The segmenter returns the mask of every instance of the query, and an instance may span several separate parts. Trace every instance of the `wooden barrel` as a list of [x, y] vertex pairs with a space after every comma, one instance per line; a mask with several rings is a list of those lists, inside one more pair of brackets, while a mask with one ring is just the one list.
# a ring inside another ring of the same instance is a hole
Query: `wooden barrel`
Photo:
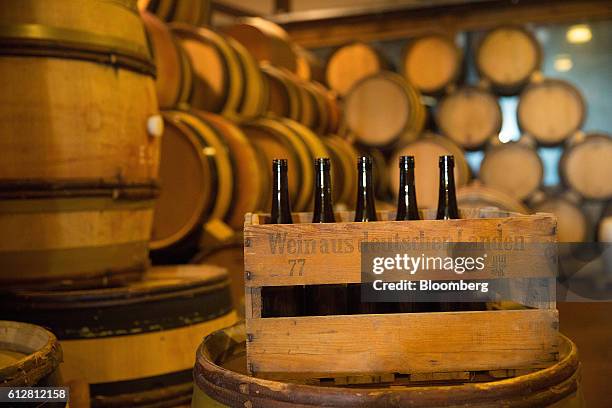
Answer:
[[604, 200], [612, 198], [612, 184], [609, 176], [612, 172], [612, 136], [604, 134], [590, 134], [585, 137], [579, 136], [569, 142], [559, 163], [559, 170], [564, 183], [587, 199]]
[[225, 37], [229, 45], [237, 55], [239, 64], [244, 81], [244, 87], [241, 99], [237, 109], [234, 115], [226, 114], [226, 116], [238, 121], [253, 119], [263, 115], [267, 111], [268, 95], [269, 89], [258, 63], [248, 50], [242, 44], [230, 37]]
[[205, 25], [209, 23], [211, 13], [209, 0], [138, 0], [138, 5], [141, 10], [147, 10], [162, 20], [168, 22], [180, 22], [189, 24], [195, 26]]
[[238, 19], [236, 23], [225, 28], [224, 32], [245, 46], [256, 59], [261, 62], [268, 62], [274, 66], [284, 68], [292, 72], [296, 72], [297, 68], [296, 55], [289, 38], [288, 34], [278, 25], [270, 21], [257, 17], [247, 17]]
[[493, 146], [487, 149], [479, 171], [479, 178], [485, 186], [497, 189], [505, 192], [519, 200], [523, 200], [527, 198], [540, 187], [543, 177], [543, 166], [536, 150], [527, 143], [521, 142], [510, 142]]
[[471, 184], [457, 189], [457, 202], [460, 207], [477, 208], [492, 207], [496, 207], [501, 210], [523, 214], [530, 214], [529, 209], [520, 201], [508, 194], [500, 190], [484, 186], [477, 182]]
[[586, 106], [580, 91], [568, 82], [555, 79], [546, 79], [540, 82], [531, 84], [523, 90], [520, 97], [517, 114], [519, 125], [524, 132], [532, 136], [542, 145], [555, 145], [561, 143], [574, 134], [583, 124], [586, 114]]
[[559, 242], [582, 242], [586, 240], [591, 233], [590, 228], [589, 221], [587, 217], [580, 207], [572, 201], [561, 196], [548, 196], [543, 199], [529, 205], [534, 212], [544, 212], [554, 214], [557, 218], [557, 233]]
[[207, 112], [193, 111], [194, 114], [214, 128], [223, 139], [229, 148], [234, 178], [234, 186], [232, 202], [225, 220], [233, 229], [242, 231], [244, 223], [244, 217], [246, 213], [251, 212], [264, 211], [271, 189], [271, 181], [268, 176], [268, 172], [261, 170], [266, 167], [266, 163], [239, 127], [224, 117]]
[[344, 106], [347, 126], [355, 136], [357, 142], [364, 145], [388, 149], [403, 143], [413, 141], [419, 136], [423, 129], [425, 120], [425, 111], [420, 99], [419, 93], [398, 74], [385, 71], [364, 78], [354, 85], [346, 96]]
[[[265, 117], [242, 125], [242, 129], [249, 139], [263, 155], [267, 164], [267, 171], [271, 179], [271, 165], [273, 159], [287, 159], [289, 168], [288, 172], [289, 192], [293, 211], [304, 211], [311, 205], [314, 177], [313, 163], [316, 157], [326, 157], [325, 148], [315, 135], [297, 122], [285, 118], [279, 119]], [[271, 191], [269, 192], [265, 208], [269, 210], [271, 202]]]
[[473, 87], [464, 87], [449, 94], [440, 101], [437, 108], [436, 119], [440, 132], [447, 136], [465, 149], [471, 150], [481, 148], [489, 138], [498, 135], [502, 124], [502, 113], [496, 97], [487, 91]]
[[[347, 208], [354, 208], [357, 193], [357, 181], [356, 160], [360, 153], [346, 140], [336, 135], [329, 135], [322, 139], [328, 150], [331, 161], [332, 193], [335, 205], [341, 205]], [[375, 176], [380, 178], [380, 175]]]
[[516, 94], [530, 79], [533, 73], [539, 70], [542, 58], [542, 53], [539, 43], [529, 31], [517, 26], [502, 26], [490, 31], [482, 38], [476, 51], [476, 66], [481, 76], [489, 82], [497, 92], [506, 95]]
[[548, 367], [531, 373], [500, 380], [491, 379], [481, 382], [470, 380], [458, 382], [395, 382], [375, 384], [340, 386], [313, 380], [306, 384], [258, 379], [246, 374], [246, 335], [244, 325], [238, 325], [213, 333], [207, 337], [197, 351], [194, 373], [195, 386], [192, 407], [245, 407], [260, 408], [320, 406], [337, 408], [360, 407], [426, 407], [449, 406], [490, 407], [496, 406], [523, 407], [580, 408], [585, 406], [580, 387], [579, 361], [575, 344], [563, 335], [559, 335], [559, 360]]
[[364, 78], [387, 68], [388, 64], [379, 52], [374, 48], [367, 44], [360, 42], [354, 42], [337, 48], [329, 57], [325, 68], [325, 76], [327, 85], [341, 96], [345, 96], [353, 86], [355, 84]]
[[163, 114], [166, 128], [163, 138], [160, 175], [161, 183], [161, 192], [156, 204], [150, 248], [154, 251], [152, 255], [155, 262], [186, 261], [197, 252], [202, 224], [209, 219], [225, 220], [232, 204], [235, 178], [230, 153], [226, 142], [214, 127], [196, 113], [177, 111], [168, 111]]
[[280, 117], [290, 118], [296, 120], [300, 119], [302, 98], [297, 83], [291, 77], [287, 71], [265, 63], [260, 66], [269, 90], [267, 108], [268, 112]]
[[456, 187], [459, 188], [467, 184], [470, 176], [469, 168], [462, 150], [449, 139], [436, 135], [428, 135], [423, 138], [398, 149], [394, 154], [388, 164], [389, 178], [393, 194], [397, 198], [399, 182], [398, 160], [401, 155], [415, 155], [415, 180], [418, 206], [424, 208], [437, 208], [439, 188], [439, 156], [452, 154], [455, 158], [455, 171], [454, 169]]
[[13, 185], [5, 184], [5, 189], [0, 194], [0, 230], [4, 232], [0, 237], [0, 286], [24, 287], [29, 286], [41, 287], [106, 285], [137, 278], [148, 264], [148, 246], [153, 218], [153, 207], [157, 189], [151, 184], [135, 185], [82, 183], [26, 184], [20, 182]]
[[457, 81], [462, 71], [462, 53], [455, 43], [453, 39], [443, 35], [425, 35], [414, 40], [404, 49], [402, 61], [403, 69], [403, 74], [407, 80], [423, 94], [434, 95], [441, 93], [448, 87]]
[[[262, 64], [261, 68], [264, 74], [269, 90], [267, 107], [269, 112], [277, 116], [296, 120], [319, 134], [326, 134], [329, 128], [337, 127], [338, 118], [332, 115], [339, 115], [334, 102], [329, 100], [328, 90], [319, 84], [303, 80], [289, 71], [266, 64]], [[337, 121], [331, 125], [330, 121]]]
[[320, 83], [325, 82], [325, 70], [323, 61], [316, 55], [312, 52], [294, 43], [293, 47], [297, 58], [296, 61], [296, 73], [302, 80], [309, 81], [316, 81]]
[[598, 241], [601, 242], [612, 243], [612, 216], [606, 216], [601, 219], [598, 226], [597, 237]]
[[156, 81], [156, 87], [157, 97], [160, 108], [165, 109], [169, 109], [186, 104], [189, 100], [192, 84], [192, 71], [190, 58], [179, 44], [174, 38], [172, 34], [165, 24], [152, 14], [143, 11], [141, 15], [147, 31], [149, 41], [157, 70]]
[[208, 28], [196, 28], [183, 24], [172, 24], [172, 31], [191, 59], [194, 75], [189, 103], [194, 108], [229, 115], [236, 114], [240, 105], [244, 87], [244, 80], [238, 55], [234, 51], [223, 36]]
[[62, 350], [54, 334], [43, 328], [35, 325], [12, 321], [0, 320], [0, 387], [62, 386], [58, 369], [62, 359]]
[[170, 407], [188, 403], [191, 396], [193, 359], [194, 351], [204, 336], [236, 322], [236, 314], [232, 307], [228, 278], [224, 269], [211, 266], [193, 265], [174, 267], [158, 267], [150, 270], [143, 281], [116, 288], [58, 292], [22, 291], [3, 296], [0, 314], [48, 327], [58, 336], [63, 352], [62, 377], [67, 381], [80, 380], [89, 383], [93, 407]]
[[155, 68], [148, 49], [144, 28], [134, 1], [68, 0], [56, 1], [51, 9], [46, 3], [35, 0], [24, 0], [15, 2], [3, 2], [0, 6], [0, 119], [0, 150], [4, 153], [0, 165], [0, 188], [3, 181], [25, 180], [39, 182], [96, 180], [111, 183], [148, 183], [157, 177], [160, 141], [157, 137], [161, 132], [153, 75]]

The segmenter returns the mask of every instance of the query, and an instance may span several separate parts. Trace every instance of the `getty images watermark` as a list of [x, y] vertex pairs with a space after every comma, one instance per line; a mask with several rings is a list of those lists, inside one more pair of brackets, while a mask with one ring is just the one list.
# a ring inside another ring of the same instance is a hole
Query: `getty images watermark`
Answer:
[[[479, 257], [465, 256], [454, 257], [448, 256], [427, 256], [423, 253], [416, 257], [405, 253], [387, 257], [381, 256], [373, 257], [371, 268], [373, 274], [380, 275], [390, 271], [402, 271], [412, 276], [421, 271], [431, 271], [429, 270], [452, 272], [458, 275], [473, 271], [483, 271], [486, 266], [485, 262], [488, 257], [486, 253]], [[483, 293], [488, 293], [489, 282], [479, 281], [446, 281], [420, 280], [416, 281], [404, 279], [396, 282], [387, 282], [381, 279], [377, 279], [372, 282], [372, 288], [376, 291], [394, 291], [398, 290], [411, 291], [479, 291]]]

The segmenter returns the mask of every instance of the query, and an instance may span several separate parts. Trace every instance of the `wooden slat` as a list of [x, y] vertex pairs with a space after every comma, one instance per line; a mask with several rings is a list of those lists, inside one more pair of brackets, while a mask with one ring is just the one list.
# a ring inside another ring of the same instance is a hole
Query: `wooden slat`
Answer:
[[248, 360], [251, 368], [257, 376], [273, 377], [279, 373], [300, 373], [314, 377], [359, 374], [467, 371], [546, 367], [557, 358], [558, 311], [554, 310], [523, 310], [519, 311], [464, 312], [370, 315], [253, 319], [247, 320], [247, 333], [252, 336], [248, 346]]
[[[486, 269], [460, 275], [446, 271], [422, 271], [413, 275], [400, 272], [401, 279], [416, 280], [422, 279], [467, 280], [494, 278], [527, 277], [555, 277], [557, 267], [555, 258], [540, 245], [556, 243], [556, 218], [542, 213], [530, 216], [515, 216], [503, 218], [488, 218], [449, 220], [445, 221], [429, 220], [403, 222], [383, 221], [371, 223], [359, 223], [347, 222], [328, 224], [301, 223], [288, 225], [245, 225], [245, 239], [249, 239], [245, 251], [245, 270], [249, 277], [245, 282], [246, 287], [346, 283], [361, 283], [361, 259], [360, 246], [362, 242], [385, 242], [400, 240], [411, 242], [474, 242], [499, 240], [512, 243], [512, 251], [505, 248], [490, 248], [474, 251], [477, 256], [487, 253]], [[406, 252], [410, 256], [420, 256], [423, 248], [417, 247]], [[297, 214], [294, 219], [309, 219], [309, 214]], [[437, 256], [442, 252], [436, 251], [426, 255]], [[339, 214], [339, 219], [345, 220], [344, 214]]]

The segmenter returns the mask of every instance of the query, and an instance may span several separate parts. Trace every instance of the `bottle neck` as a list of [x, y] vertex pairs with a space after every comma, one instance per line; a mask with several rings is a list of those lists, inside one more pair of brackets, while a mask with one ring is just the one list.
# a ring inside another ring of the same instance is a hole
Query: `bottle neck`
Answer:
[[400, 182], [398, 196], [396, 220], [400, 221], [407, 220], [416, 220], [420, 219], [417, 206], [415, 182], [414, 169], [406, 166], [400, 166]]
[[375, 221], [377, 220], [373, 188], [371, 167], [359, 163], [358, 191], [355, 216], [355, 222], [362, 222]]
[[331, 223], [335, 222], [335, 218], [333, 209], [330, 172], [329, 168], [321, 165], [318, 165], [316, 169], [315, 201], [314, 206], [313, 218], [312, 223]]
[[292, 219], [288, 188], [287, 168], [279, 166], [273, 168], [273, 191], [271, 215], [270, 224], [291, 224], [293, 223]]
[[440, 174], [439, 197], [437, 214], [436, 219], [458, 219], [459, 215], [456, 198], [454, 175], [454, 167], [445, 163], [440, 165]]

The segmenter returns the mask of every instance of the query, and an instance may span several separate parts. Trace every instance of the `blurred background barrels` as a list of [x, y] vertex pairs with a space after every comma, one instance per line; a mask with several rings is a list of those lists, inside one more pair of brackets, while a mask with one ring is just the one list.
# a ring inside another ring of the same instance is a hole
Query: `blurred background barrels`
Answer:
[[520, 142], [513, 142], [502, 144], [495, 142], [487, 149], [481, 166], [479, 176], [485, 186], [501, 190], [520, 200], [526, 199], [540, 187], [542, 182], [544, 172], [542, 163], [536, 151], [527, 139]]
[[560, 143], [573, 135], [582, 126], [586, 113], [585, 103], [579, 91], [569, 83], [560, 80], [547, 79], [532, 84], [522, 91], [518, 108], [518, 120], [522, 130], [533, 137], [540, 143], [546, 145], [552, 145]]
[[403, 55], [403, 76], [423, 94], [439, 94], [459, 80], [462, 72], [463, 57], [461, 50], [457, 47], [452, 38], [441, 35], [425, 35], [415, 39], [406, 46]]
[[361, 42], [354, 42], [337, 48], [328, 58], [325, 70], [326, 81], [330, 88], [335, 91], [341, 96], [345, 96], [354, 84], [366, 77], [379, 72], [387, 68], [389, 64], [380, 53], [373, 47]]
[[365, 77], [355, 84], [347, 94], [345, 100], [345, 111], [347, 127], [354, 136], [358, 143], [368, 146], [389, 149], [417, 139], [423, 129], [425, 118], [425, 112], [418, 92], [398, 74], [386, 71]]
[[533, 35], [527, 30], [519, 26], [502, 26], [489, 31], [483, 38], [479, 44], [476, 53], [475, 62], [481, 76], [489, 82], [500, 94], [512, 94], [517, 92], [526, 85], [530, 78], [540, 67], [542, 58], [540, 45]]
[[477, 88], [470, 88], [466, 87], [457, 90], [445, 96], [438, 105], [436, 118], [439, 129], [442, 133], [467, 150], [474, 150], [483, 146], [487, 140], [498, 135], [502, 125], [502, 113], [495, 96], [488, 92]]

